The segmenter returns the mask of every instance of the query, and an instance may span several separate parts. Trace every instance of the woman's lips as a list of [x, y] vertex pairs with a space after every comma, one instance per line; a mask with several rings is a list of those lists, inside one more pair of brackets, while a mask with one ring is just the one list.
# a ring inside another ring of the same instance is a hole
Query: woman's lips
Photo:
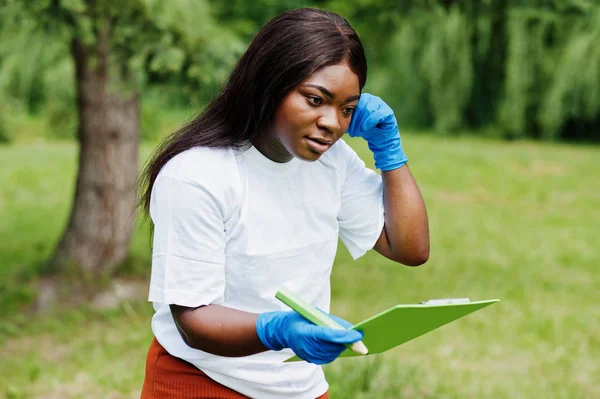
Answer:
[[315, 139], [309, 137], [305, 137], [305, 139], [310, 148], [316, 152], [321, 153], [323, 153], [329, 149], [333, 143], [328, 141], [318, 141]]

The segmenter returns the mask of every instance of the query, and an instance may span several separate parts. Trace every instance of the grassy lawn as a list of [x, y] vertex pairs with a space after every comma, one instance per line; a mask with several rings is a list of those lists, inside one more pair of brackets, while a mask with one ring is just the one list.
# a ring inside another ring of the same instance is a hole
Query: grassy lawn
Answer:
[[[600, 275], [597, 270], [600, 263], [600, 147], [520, 142], [501, 142], [403, 133], [403, 141], [413, 171], [425, 197], [430, 218], [432, 250], [428, 264], [414, 269], [396, 265], [371, 252], [354, 262], [341, 245], [332, 277], [333, 295], [332, 312], [355, 322], [397, 303], [414, 303], [425, 299], [460, 296], [475, 300], [497, 298], [503, 301], [379, 356], [339, 360], [325, 368], [331, 387], [332, 398], [600, 398]], [[0, 147], [0, 257], [0, 360], [0, 398], [139, 398], [146, 350], [152, 337], [149, 323], [152, 311], [143, 294], [112, 309], [79, 309], [29, 320], [19, 314], [18, 305], [33, 297], [32, 280], [55, 245], [67, 221], [76, 170], [76, 146], [70, 142], [32, 142]], [[145, 282], [150, 269], [147, 230], [139, 228], [132, 245], [131, 275]], [[350, 142], [370, 166], [371, 156], [363, 142], [351, 138]], [[149, 155], [150, 145], [143, 146], [142, 159]]]

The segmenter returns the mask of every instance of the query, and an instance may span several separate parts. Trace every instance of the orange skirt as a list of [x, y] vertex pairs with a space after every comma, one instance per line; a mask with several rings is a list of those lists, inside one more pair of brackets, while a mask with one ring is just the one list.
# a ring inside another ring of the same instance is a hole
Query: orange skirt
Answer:
[[[192, 364], [171, 355], [154, 338], [148, 352], [146, 363], [145, 377], [142, 390], [141, 399], [247, 399], [249, 398], [210, 379], [206, 374]], [[328, 399], [327, 392], [316, 399]]]

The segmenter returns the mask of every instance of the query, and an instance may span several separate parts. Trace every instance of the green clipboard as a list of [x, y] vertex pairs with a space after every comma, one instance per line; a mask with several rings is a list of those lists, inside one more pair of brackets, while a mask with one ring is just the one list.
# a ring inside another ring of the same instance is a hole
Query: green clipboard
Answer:
[[[399, 304], [361, 322], [351, 327], [364, 333], [363, 342], [369, 351], [367, 356], [384, 352], [476, 311], [499, 301], [499, 299], [476, 301], [462, 299], [442, 299], [426, 301], [419, 304]], [[301, 314], [314, 312], [315, 308], [301, 300], [294, 303], [293, 299], [299, 299], [287, 291], [281, 289], [277, 296], [281, 301], [285, 297], [284, 302]], [[347, 349], [339, 357], [345, 357], [364, 356]], [[285, 361], [301, 361], [301, 359], [295, 356]], [[286, 295], [281, 295], [282, 290]], [[315, 324], [324, 325], [320, 323]]]

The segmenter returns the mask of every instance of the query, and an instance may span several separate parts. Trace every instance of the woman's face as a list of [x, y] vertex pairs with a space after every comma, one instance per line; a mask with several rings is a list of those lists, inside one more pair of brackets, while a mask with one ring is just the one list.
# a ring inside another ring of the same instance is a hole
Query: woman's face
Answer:
[[335, 143], [346, 131], [350, 123], [353, 111], [357, 104], [360, 95], [359, 80], [356, 74], [345, 63], [322, 68], [317, 71], [293, 90], [284, 98], [276, 111], [272, 128], [262, 144], [258, 149], [266, 156], [275, 162], [288, 162], [293, 156], [308, 161], [315, 161]]

